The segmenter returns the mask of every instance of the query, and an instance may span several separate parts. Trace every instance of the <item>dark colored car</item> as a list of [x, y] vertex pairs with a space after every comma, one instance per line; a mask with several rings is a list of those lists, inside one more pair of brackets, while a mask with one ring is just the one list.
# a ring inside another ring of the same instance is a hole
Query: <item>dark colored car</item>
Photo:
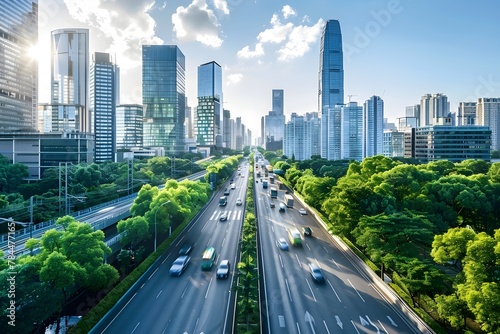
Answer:
[[325, 281], [325, 279], [321, 269], [315, 264], [314, 263], [310, 263], [309, 266], [311, 275], [314, 281], [318, 283], [324, 283]]
[[187, 255], [191, 252], [192, 248], [192, 245], [187, 243], [183, 245], [179, 251], [179, 255]]
[[303, 227], [302, 229], [304, 236], [312, 236], [312, 229], [310, 227], [306, 226], [307, 227]]
[[274, 202], [270, 202], [270, 208], [275, 208], [275, 206]]
[[228, 188], [226, 188], [224, 194], [224, 196], [228, 196], [230, 193], [230, 192]]
[[230, 265], [229, 260], [222, 260], [220, 263], [216, 273], [216, 278], [228, 278], [230, 270]]
[[223, 212], [219, 218], [220, 221], [226, 221], [228, 218], [228, 216], [226, 212], [224, 212], [224, 214]]
[[177, 258], [173, 263], [169, 271], [169, 274], [173, 276], [179, 276], [181, 275], [188, 265], [190, 261], [190, 257], [186, 255], [182, 255]]

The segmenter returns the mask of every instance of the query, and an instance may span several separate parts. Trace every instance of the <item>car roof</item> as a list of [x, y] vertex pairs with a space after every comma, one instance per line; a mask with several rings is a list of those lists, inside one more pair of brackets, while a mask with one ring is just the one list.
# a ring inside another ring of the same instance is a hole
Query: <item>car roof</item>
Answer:
[[176, 261], [181, 261], [181, 260], [183, 261], [189, 257], [188, 255], [182, 255], [178, 257], [177, 257]]
[[227, 264], [229, 264], [229, 260], [225, 259], [227, 260], [222, 260], [220, 263], [220, 265]]

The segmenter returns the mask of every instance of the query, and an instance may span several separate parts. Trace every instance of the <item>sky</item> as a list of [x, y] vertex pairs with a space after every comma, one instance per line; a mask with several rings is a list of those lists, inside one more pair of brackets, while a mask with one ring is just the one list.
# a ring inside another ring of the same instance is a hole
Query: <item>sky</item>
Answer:
[[498, 17], [500, 2], [493, 0], [461, 1], [449, 0], [232, 0], [39, 0], [39, 44], [36, 52], [39, 60], [39, 102], [50, 102], [50, 38], [52, 30], [66, 28], [90, 28], [90, 52], [110, 52], [121, 69], [121, 103], [142, 103], [141, 74], [141, 45], [150, 44], [177, 45], [186, 57], [186, 92], [189, 106], [196, 107], [197, 83], [197, 66], [214, 60], [221, 65], [223, 74], [223, 108], [231, 111], [231, 118], [241, 117], [243, 122], [251, 131], [254, 139], [260, 136], [260, 119], [272, 109], [272, 89], [284, 89], [284, 111], [288, 122], [292, 113], [302, 114], [318, 110], [318, 78], [320, 41], [323, 24], [330, 19], [339, 19], [343, 36], [345, 101], [355, 101], [361, 104], [375, 94], [384, 99], [384, 116], [391, 122], [404, 115], [406, 106], [418, 104], [424, 94], [442, 93], [448, 96], [451, 111], [456, 112], [459, 102], [476, 101], [478, 97], [500, 97], [500, 21]]

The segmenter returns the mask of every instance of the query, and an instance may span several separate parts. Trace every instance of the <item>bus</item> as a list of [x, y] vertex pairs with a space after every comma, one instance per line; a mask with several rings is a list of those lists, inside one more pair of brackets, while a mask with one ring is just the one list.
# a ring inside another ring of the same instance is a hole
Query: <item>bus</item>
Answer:
[[214, 247], [207, 247], [204, 251], [202, 255], [201, 264], [201, 269], [204, 270], [210, 270], [212, 267], [215, 261], [217, 255]]
[[277, 198], [278, 196], [278, 191], [276, 187], [272, 186], [270, 189], [270, 197], [273, 198]]
[[301, 246], [302, 244], [301, 234], [297, 228], [293, 227], [288, 229], [288, 236], [290, 243], [294, 246]]

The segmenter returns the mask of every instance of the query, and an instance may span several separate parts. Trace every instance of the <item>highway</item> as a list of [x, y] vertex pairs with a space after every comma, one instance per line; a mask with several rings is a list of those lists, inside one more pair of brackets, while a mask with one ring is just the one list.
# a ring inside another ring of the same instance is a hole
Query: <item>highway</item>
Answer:
[[[375, 287], [374, 283], [362, 269], [360, 261], [344, 249], [316, 223], [311, 214], [301, 215], [297, 210], [302, 207], [296, 200], [293, 208], [288, 208], [283, 212], [279, 212], [278, 203], [283, 201], [284, 190], [280, 190], [278, 197], [275, 201], [275, 208], [270, 207], [269, 189], [264, 189], [260, 182], [255, 184], [260, 236], [260, 253], [262, 257], [260, 272], [262, 278], [261, 295], [265, 301], [261, 308], [263, 327], [263, 333], [283, 334], [306, 333], [421, 333], [426, 331], [419, 328]], [[302, 237], [302, 246], [292, 246], [287, 235], [287, 229], [293, 226], [297, 227], [301, 232], [303, 226], [310, 226], [313, 232], [311, 237]], [[309, 270], [309, 263], [313, 263], [320, 267], [325, 278], [324, 284], [314, 282]], [[282, 250], [276, 246], [276, 240], [281, 237], [286, 238], [289, 245], [289, 251]]]
[[[246, 167], [242, 168], [242, 177], [236, 172], [234, 179], [235, 189], [230, 189], [227, 206], [219, 206], [218, 200], [224, 191], [225, 187], [214, 198], [203, 213], [180, 234], [166, 253], [162, 255], [159, 266], [138, 289], [112, 319], [104, 318], [99, 325], [95, 327], [92, 333], [232, 333], [234, 306], [235, 267], [238, 260], [238, 247], [244, 213], [246, 192], [248, 180], [248, 164], [243, 163]], [[190, 263], [180, 276], [169, 276], [169, 270], [180, 249], [186, 243], [192, 244], [193, 248], [189, 254], [191, 256]], [[205, 248], [210, 246], [215, 248], [218, 254], [215, 263], [210, 271], [201, 271], [201, 256]], [[231, 267], [228, 279], [217, 279], [215, 275], [217, 266], [222, 259], [229, 259]], [[225, 211], [228, 216], [228, 221], [220, 221], [219, 217]], [[243, 205], [236, 206], [237, 197], [243, 201]]]

